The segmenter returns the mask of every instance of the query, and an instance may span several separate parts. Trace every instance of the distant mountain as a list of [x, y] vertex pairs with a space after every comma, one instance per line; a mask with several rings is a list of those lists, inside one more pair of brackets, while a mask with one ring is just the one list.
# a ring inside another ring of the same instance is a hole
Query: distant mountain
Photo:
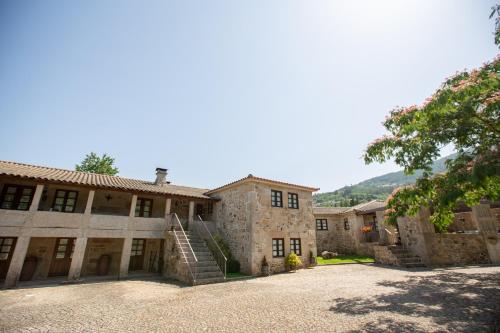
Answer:
[[[401, 186], [415, 183], [416, 179], [422, 175], [423, 171], [419, 170], [412, 175], [405, 175], [403, 171], [389, 173], [363, 181], [355, 185], [345, 186], [335, 191], [315, 194], [313, 198], [314, 205], [327, 207], [332, 206], [350, 206], [376, 199], [381, 200], [385, 200], [392, 192], [396, 188]], [[432, 167], [433, 173], [437, 173], [445, 171], [445, 160], [452, 159], [456, 156], [453, 154], [434, 161]]]

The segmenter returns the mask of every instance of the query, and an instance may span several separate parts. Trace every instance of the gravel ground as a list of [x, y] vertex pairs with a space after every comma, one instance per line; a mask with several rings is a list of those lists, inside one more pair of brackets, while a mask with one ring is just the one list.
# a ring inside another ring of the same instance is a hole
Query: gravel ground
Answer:
[[186, 287], [162, 281], [120, 281], [6, 290], [0, 292], [0, 330], [8, 332], [27, 331], [46, 332], [110, 332], [136, 331], [177, 332], [207, 331], [220, 332], [308, 331], [353, 332], [365, 331], [370, 332], [494, 332], [495, 322], [500, 323], [500, 267], [480, 267], [460, 269], [408, 271], [371, 265], [343, 265], [322, 267], [268, 277], [193, 287]]

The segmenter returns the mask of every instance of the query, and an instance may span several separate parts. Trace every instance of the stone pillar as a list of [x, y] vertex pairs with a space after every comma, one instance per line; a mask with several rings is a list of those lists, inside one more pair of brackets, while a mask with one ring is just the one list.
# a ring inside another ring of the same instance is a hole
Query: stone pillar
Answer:
[[39, 206], [40, 200], [43, 192], [44, 186], [45, 185], [39, 184], [36, 187], [36, 189], [30, 206], [29, 211], [32, 212], [37, 211]]
[[14, 287], [17, 285], [24, 262], [30, 241], [30, 237], [25, 236], [17, 237], [17, 240], [13, 254], [4, 284], [6, 288]]
[[132, 217], [136, 216], [135, 215], [135, 211], [137, 202], [137, 195], [134, 194], [132, 197], [132, 201], [131, 203], [129, 216]]
[[171, 207], [171, 198], [167, 198], [166, 200], [165, 209], [165, 219], [166, 225], [165, 230], [169, 230], [171, 229], [173, 224], [172, 225]]
[[390, 236], [388, 232], [388, 231], [391, 232], [392, 231], [388, 230], [388, 227], [385, 222], [385, 218], [384, 211], [375, 211], [378, 228], [379, 236], [379, 244], [382, 245], [390, 245]]
[[95, 193], [95, 191], [90, 189], [88, 197], [84, 214], [88, 215], [91, 214], [91, 211], [94, 197]]
[[119, 278], [119, 279], [126, 278], [128, 275], [129, 265], [131, 252], [132, 242], [132, 237], [128, 237], [124, 239], [120, 263]]
[[194, 211], [195, 203], [194, 201], [190, 201], [189, 204], [189, 208], [188, 223], [192, 223], [194, 218]]
[[80, 237], [76, 239], [74, 251], [72, 257], [71, 265], [69, 271], [68, 280], [78, 280], [80, 277], [82, 266], [86, 248], [87, 242], [87, 237]]
[[481, 204], [476, 206], [472, 207], [472, 218], [476, 223], [481, 234], [482, 235], [486, 245], [490, 259], [492, 264], [499, 265], [500, 263], [500, 237], [497, 231], [496, 221], [495, 217], [492, 213], [489, 204]]
[[169, 216], [171, 212], [171, 198], [167, 198], [166, 200], [165, 211], [165, 217]]

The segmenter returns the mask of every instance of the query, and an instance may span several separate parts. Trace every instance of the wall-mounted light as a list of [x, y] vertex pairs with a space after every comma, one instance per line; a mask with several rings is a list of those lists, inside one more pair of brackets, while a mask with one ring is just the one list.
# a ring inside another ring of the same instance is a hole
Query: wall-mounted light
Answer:
[[113, 197], [109, 194], [108, 193], [105, 197], [105, 199], [109, 202], [112, 198]]

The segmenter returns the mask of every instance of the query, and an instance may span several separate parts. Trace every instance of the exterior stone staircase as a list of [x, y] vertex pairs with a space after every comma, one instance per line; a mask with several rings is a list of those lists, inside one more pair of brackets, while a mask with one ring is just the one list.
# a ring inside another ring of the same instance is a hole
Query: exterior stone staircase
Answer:
[[[225, 281], [224, 275], [217, 264], [212, 255], [212, 254], [204, 240], [199, 237], [194, 231], [185, 231], [186, 238], [182, 231], [174, 231], [180, 241], [180, 249], [185, 255], [188, 261], [187, 263], [183, 258], [183, 262], [190, 266], [194, 276], [193, 280], [193, 285], [197, 285], [221, 282]], [[191, 251], [191, 247], [196, 257], [197, 261], [194, 258]]]
[[391, 245], [387, 247], [394, 257], [396, 261], [396, 265], [403, 267], [410, 268], [425, 267], [425, 265], [422, 261], [420, 257], [411, 253], [406, 249], [402, 246], [398, 245]]

